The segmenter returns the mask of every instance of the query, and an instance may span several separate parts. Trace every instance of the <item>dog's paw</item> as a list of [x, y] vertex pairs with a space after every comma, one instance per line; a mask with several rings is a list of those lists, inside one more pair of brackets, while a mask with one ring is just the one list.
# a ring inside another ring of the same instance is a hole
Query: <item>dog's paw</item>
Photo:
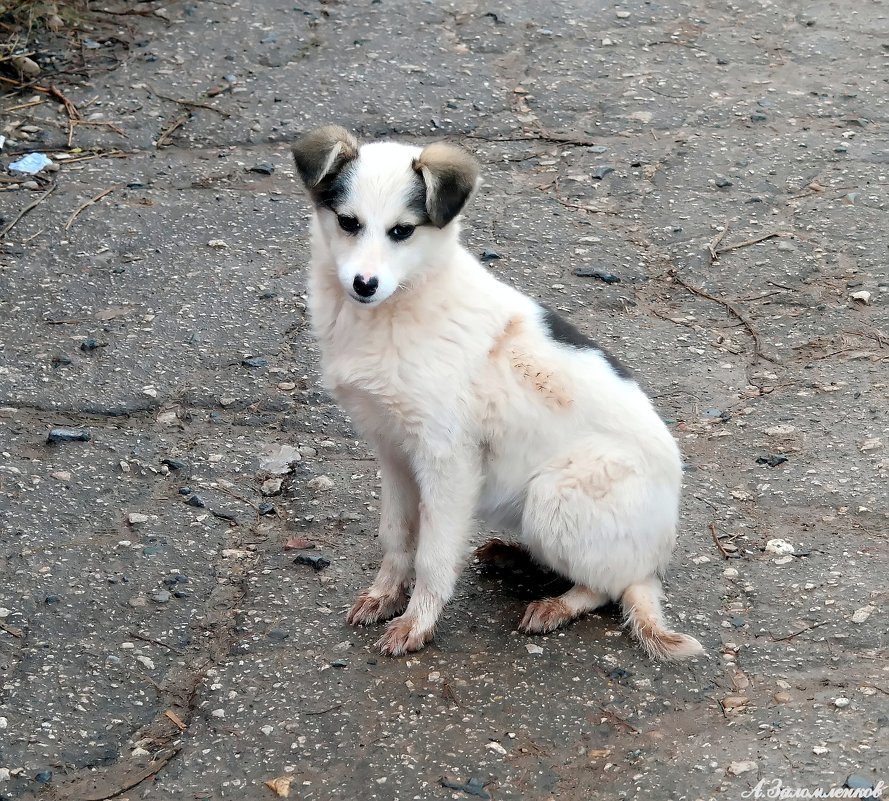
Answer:
[[425, 630], [419, 627], [414, 619], [401, 616], [391, 621], [384, 634], [377, 643], [382, 655], [401, 656], [407, 653], [421, 650], [432, 638], [432, 630]]
[[574, 616], [564, 602], [557, 598], [547, 598], [529, 604], [519, 625], [519, 630], [527, 634], [543, 634], [548, 633], [573, 620]]
[[359, 595], [347, 615], [347, 623], [351, 625], [372, 625], [391, 618], [403, 612], [406, 607], [408, 599], [404, 591], [396, 595], [374, 596], [367, 590]]

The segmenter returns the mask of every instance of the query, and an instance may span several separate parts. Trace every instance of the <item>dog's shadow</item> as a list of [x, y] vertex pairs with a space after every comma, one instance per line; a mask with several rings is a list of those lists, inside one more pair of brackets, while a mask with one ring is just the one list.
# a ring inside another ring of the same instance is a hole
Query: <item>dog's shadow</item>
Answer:
[[474, 555], [477, 561], [477, 567], [483, 580], [496, 581], [505, 595], [518, 601], [530, 601], [559, 595], [571, 588], [573, 582], [535, 561], [529, 552], [519, 544], [493, 537], [476, 549]]

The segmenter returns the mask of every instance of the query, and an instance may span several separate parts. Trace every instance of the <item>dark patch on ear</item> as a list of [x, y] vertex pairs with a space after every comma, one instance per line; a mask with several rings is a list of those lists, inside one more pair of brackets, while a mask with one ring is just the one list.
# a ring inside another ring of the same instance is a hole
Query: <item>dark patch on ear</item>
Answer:
[[413, 178], [412, 186], [410, 191], [406, 200], [406, 207], [414, 214], [417, 219], [417, 225], [425, 225], [431, 222], [426, 206], [426, 186], [421, 175], [417, 172]]
[[626, 380], [633, 380], [633, 376], [627, 367], [603, 347], [583, 334], [569, 322], [544, 305], [540, 304], [543, 311], [543, 321], [552, 339], [558, 342], [581, 350], [590, 349], [600, 352], [614, 372], [620, 377]]
[[292, 153], [301, 179], [317, 204], [332, 207], [345, 192], [347, 183], [345, 171], [345, 167], [357, 158], [359, 145], [354, 136], [341, 127], [331, 125], [314, 129], [298, 139], [292, 147]]
[[454, 219], [460, 212], [477, 185], [479, 170], [478, 162], [467, 152], [461, 148], [444, 143], [433, 143], [424, 149], [414, 163], [414, 169], [422, 178], [425, 189], [425, 209], [431, 222], [437, 227], [442, 228]]

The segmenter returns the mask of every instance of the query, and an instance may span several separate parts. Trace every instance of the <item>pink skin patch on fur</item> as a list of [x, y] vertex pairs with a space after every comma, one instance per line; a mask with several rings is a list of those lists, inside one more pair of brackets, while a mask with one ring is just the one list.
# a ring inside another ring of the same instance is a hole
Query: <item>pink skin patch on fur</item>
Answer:
[[552, 631], [572, 621], [576, 616], [566, 604], [558, 598], [547, 598], [530, 603], [519, 626], [519, 630], [528, 634], [544, 634]]
[[359, 595], [347, 615], [347, 623], [351, 625], [372, 625], [391, 618], [403, 612], [407, 605], [408, 599], [407, 593], [403, 590], [394, 595], [378, 596], [372, 595], [369, 589]]
[[391, 621], [384, 634], [377, 643], [382, 654], [392, 656], [401, 656], [407, 653], [421, 650], [432, 638], [433, 634], [431, 629], [424, 630], [419, 627], [414, 620], [405, 616], [401, 616]]

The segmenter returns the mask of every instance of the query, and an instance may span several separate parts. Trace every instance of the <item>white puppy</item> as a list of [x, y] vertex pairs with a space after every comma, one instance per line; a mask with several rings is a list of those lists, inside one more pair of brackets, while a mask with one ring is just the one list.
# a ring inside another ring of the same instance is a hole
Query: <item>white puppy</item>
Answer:
[[519, 627], [527, 633], [548, 632], [612, 600], [620, 602], [632, 631], [651, 656], [674, 660], [703, 652], [698, 640], [669, 630], [662, 615], [660, 579], [674, 548], [682, 471], [677, 445], [644, 393], [622, 366], [551, 311], [494, 278], [460, 245], [458, 216], [478, 182], [478, 163], [463, 150], [440, 142], [422, 149], [386, 141], [361, 145], [344, 129], [330, 125], [305, 134], [292, 148], [298, 171], [314, 202], [309, 312], [321, 348], [324, 383], [377, 450], [382, 470], [380, 537], [384, 552], [380, 573], [347, 614], [350, 624], [371, 624], [394, 616], [379, 644], [384, 654], [400, 655], [425, 646], [461, 572], [475, 516], [511, 529], [534, 559], [571, 580], [575, 586], [561, 596], [531, 603]]

